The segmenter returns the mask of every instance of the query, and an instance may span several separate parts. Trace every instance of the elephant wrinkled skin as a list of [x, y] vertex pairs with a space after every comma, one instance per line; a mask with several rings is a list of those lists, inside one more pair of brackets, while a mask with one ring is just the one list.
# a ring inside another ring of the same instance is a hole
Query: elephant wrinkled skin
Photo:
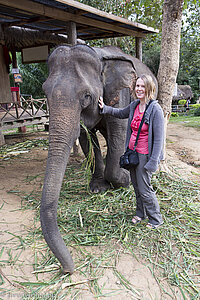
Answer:
[[[48, 60], [49, 72], [49, 76], [43, 85], [48, 101], [50, 113], [49, 122], [49, 147], [46, 171], [42, 195], [40, 215], [41, 215], [41, 224], [45, 240], [54, 254], [60, 262], [63, 268], [64, 273], [73, 273], [74, 269], [74, 264], [71, 256], [60, 234], [57, 223], [57, 207], [61, 186], [71, 149], [76, 139], [80, 136], [80, 141], [83, 151], [87, 156], [88, 150], [88, 143], [84, 131], [80, 130], [80, 119], [84, 122], [85, 126], [91, 130], [92, 138], [94, 143], [95, 163], [95, 169], [90, 186], [92, 191], [96, 192], [107, 189], [111, 185], [116, 187], [129, 185], [129, 174], [124, 170], [119, 168], [119, 158], [124, 150], [126, 126], [126, 120], [119, 120], [109, 116], [100, 115], [98, 105], [99, 96], [103, 96], [106, 104], [118, 107], [122, 107], [127, 105], [131, 99], [130, 95], [134, 88], [136, 77], [143, 73], [147, 73], [153, 76], [149, 69], [137, 59], [125, 54], [119, 49], [115, 47], [94, 48], [84, 45], [76, 45], [74, 46], [60, 46], [53, 51]], [[108, 148], [105, 167], [98, 144], [96, 133], [98, 129], [106, 139]]]

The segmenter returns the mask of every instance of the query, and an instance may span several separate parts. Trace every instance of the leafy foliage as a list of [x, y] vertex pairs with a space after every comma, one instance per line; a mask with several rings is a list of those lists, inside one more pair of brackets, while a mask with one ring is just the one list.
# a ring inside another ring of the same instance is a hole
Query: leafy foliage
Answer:
[[178, 101], [178, 105], [184, 105], [186, 102], [186, 100], [184, 99], [182, 99]]
[[191, 86], [194, 95], [194, 99], [198, 99], [199, 89], [199, 71], [200, 59], [199, 55], [200, 43], [200, 7], [197, 3], [195, 4], [190, 4], [183, 14], [187, 14], [188, 17], [184, 16], [183, 21], [182, 34], [181, 38], [180, 59], [180, 66], [177, 80], [178, 84], [187, 84]]
[[45, 63], [22, 64], [21, 59], [21, 55], [18, 53], [17, 57], [18, 63], [19, 68], [22, 75], [23, 83], [20, 84], [21, 93], [24, 94], [29, 94], [33, 96], [33, 98], [39, 98], [44, 97], [44, 92], [42, 89], [42, 85], [46, 79], [48, 75], [47, 64]]
[[160, 47], [161, 35], [160, 33], [156, 35], [149, 36], [144, 40], [143, 45], [143, 61], [151, 70], [155, 76], [157, 76], [160, 60]]
[[97, 9], [120, 16], [122, 17], [131, 19], [132, 21], [141, 22], [146, 25], [149, 26], [156, 26], [156, 27], [161, 29], [162, 21], [162, 8], [163, 0], [151, 0], [153, 1], [145, 0], [119, 0], [111, 1], [101, 0], [103, 1], [95, 0], [89, 0], [91, 1], [83, 0], [79, 0], [79, 2], [95, 7]]
[[179, 114], [176, 112], [172, 112], [171, 115], [171, 117], [179, 117]]
[[191, 106], [196, 109], [200, 107], [200, 104], [198, 103], [194, 104]]
[[200, 116], [200, 106], [195, 110], [194, 115], [196, 116]]

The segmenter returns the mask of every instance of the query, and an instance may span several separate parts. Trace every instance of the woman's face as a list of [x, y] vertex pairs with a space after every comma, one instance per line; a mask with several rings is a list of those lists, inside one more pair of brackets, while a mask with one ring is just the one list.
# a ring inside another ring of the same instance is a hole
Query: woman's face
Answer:
[[136, 82], [135, 90], [136, 96], [139, 100], [141, 100], [145, 101], [145, 88], [144, 81], [140, 78], [138, 78]]

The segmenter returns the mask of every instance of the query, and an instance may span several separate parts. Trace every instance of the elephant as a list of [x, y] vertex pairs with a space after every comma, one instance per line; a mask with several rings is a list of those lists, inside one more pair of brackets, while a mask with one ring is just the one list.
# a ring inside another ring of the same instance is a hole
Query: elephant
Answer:
[[[106, 190], [112, 187], [116, 188], [121, 187], [128, 187], [130, 180], [128, 172], [119, 168], [119, 158], [124, 150], [125, 138], [124, 132], [126, 132], [127, 120], [120, 120], [106, 114], [95, 127], [90, 131], [94, 149], [95, 157], [95, 163], [90, 184], [90, 190], [93, 192], [98, 192]], [[102, 63], [103, 71], [102, 69], [103, 79], [103, 95], [105, 104], [113, 106], [124, 107], [128, 105], [134, 98], [133, 91], [136, 77], [144, 73], [149, 74], [153, 77], [157, 88], [157, 82], [151, 71], [139, 60], [131, 56], [127, 55], [118, 48], [109, 46], [110, 47], [98, 48], [93, 48], [97, 53]], [[107, 145], [106, 163], [104, 165], [96, 132], [99, 131], [105, 138]], [[85, 130], [81, 130], [79, 139], [81, 147], [86, 157], [88, 156], [89, 150], [88, 141]]]
[[[134, 100], [133, 92], [137, 76], [144, 73], [151, 74], [156, 84], [156, 79], [146, 65], [137, 59], [131, 56], [126, 54], [118, 48], [110, 46], [102, 48], [95, 48], [85, 45], [78, 44], [74, 46], [59, 46], [51, 53], [48, 59], [49, 76], [43, 85], [43, 89], [47, 97], [49, 108], [49, 145], [46, 170], [42, 194], [40, 213], [41, 225], [44, 237], [48, 245], [61, 264], [64, 273], [74, 273], [74, 265], [72, 257], [63, 240], [59, 231], [57, 220], [57, 206], [63, 178], [71, 149], [76, 139], [80, 136], [80, 143], [86, 156], [88, 152], [88, 143], [83, 130], [80, 130], [80, 121], [82, 121], [91, 132], [93, 139], [95, 158], [95, 170], [90, 185], [91, 190], [95, 192], [107, 189], [112, 185], [113, 187], [126, 186], [129, 184], [129, 173], [125, 170], [119, 168], [119, 157], [124, 152], [126, 125], [126, 120], [113, 119], [113, 117], [101, 115], [98, 106], [99, 97], [103, 96], [105, 104], [118, 107], [122, 107], [127, 105]], [[96, 132], [98, 129], [106, 139], [108, 148], [105, 167], [98, 143]]]

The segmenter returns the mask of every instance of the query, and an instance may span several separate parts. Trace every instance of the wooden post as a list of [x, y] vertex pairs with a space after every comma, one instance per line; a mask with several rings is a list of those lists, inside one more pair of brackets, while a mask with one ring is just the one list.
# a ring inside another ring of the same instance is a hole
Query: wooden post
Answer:
[[[76, 23], [70, 21], [70, 22], [67, 23], [67, 30], [68, 44], [71, 44], [73, 46], [77, 44], [77, 38]], [[73, 148], [73, 155], [77, 155], [79, 151], [79, 145], [78, 140], [74, 143]]]
[[77, 34], [76, 27], [76, 23], [70, 21], [70, 22], [67, 23], [67, 31], [68, 43], [72, 45], [78, 44], [77, 43]]
[[142, 38], [140, 37], [135, 37], [135, 43], [136, 57], [137, 58], [141, 61], [142, 61]]
[[5, 139], [3, 134], [1, 130], [0, 131], [0, 146], [4, 145], [5, 143]]
[[[12, 100], [10, 86], [9, 73], [8, 66], [6, 62], [4, 50], [2, 45], [0, 45], [0, 103], [5, 104], [6, 108], [8, 104], [12, 103]], [[4, 145], [5, 143], [5, 142], [4, 136], [2, 130], [0, 130], [0, 146]], [[1, 30], [2, 29], [0, 25], [0, 32]]]
[[5, 57], [4, 48], [1, 44], [0, 47], [0, 103], [12, 103], [12, 100], [10, 86], [9, 73], [7, 68], [8, 68]]
[[[13, 52], [12, 50], [12, 67], [14, 68], [18, 68], [16, 53], [15, 49]], [[21, 104], [20, 101], [20, 88], [18, 92], [16, 92], [17, 100], [16, 104], [15, 102], [16, 111], [17, 119], [19, 115], [18, 112], [18, 103]], [[26, 133], [26, 126], [21, 126], [23, 127], [20, 127], [19, 126], [18, 131], [22, 133]], [[19, 83], [14, 84], [19, 87]]]

